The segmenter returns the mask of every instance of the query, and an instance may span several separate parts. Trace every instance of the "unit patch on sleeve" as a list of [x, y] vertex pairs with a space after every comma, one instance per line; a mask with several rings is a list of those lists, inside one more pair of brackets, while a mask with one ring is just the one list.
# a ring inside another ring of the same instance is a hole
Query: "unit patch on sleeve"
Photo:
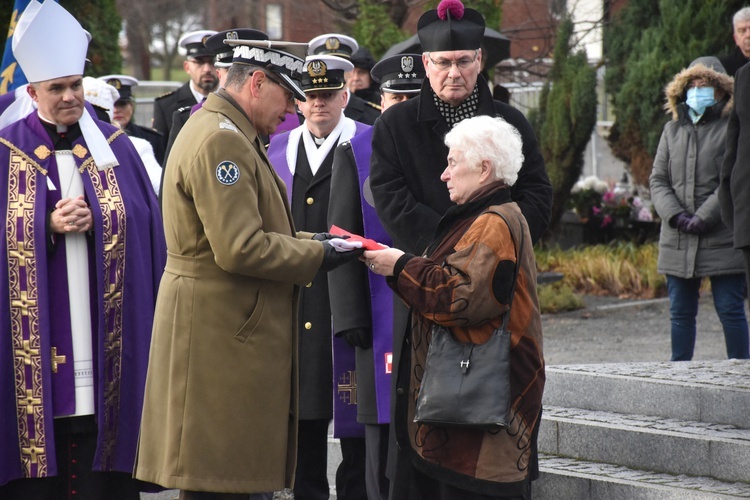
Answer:
[[231, 185], [237, 182], [239, 178], [240, 174], [239, 168], [234, 162], [228, 161], [223, 161], [217, 166], [216, 170], [216, 174], [217, 180], [221, 183], [225, 185]]

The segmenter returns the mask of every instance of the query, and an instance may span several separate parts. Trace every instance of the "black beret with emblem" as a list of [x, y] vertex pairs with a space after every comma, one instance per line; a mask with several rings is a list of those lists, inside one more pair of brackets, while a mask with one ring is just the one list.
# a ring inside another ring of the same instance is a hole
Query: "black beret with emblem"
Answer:
[[264, 32], [258, 30], [246, 28], [239, 28], [219, 32], [211, 36], [204, 41], [205, 47], [214, 55], [216, 67], [223, 68], [229, 67], [232, 62], [234, 52], [232, 47], [226, 44], [224, 40], [268, 40], [268, 35]]
[[351, 62], [336, 56], [326, 55], [310, 56], [306, 58], [304, 70], [302, 77], [302, 89], [306, 92], [312, 92], [326, 90], [335, 90], [342, 89], [345, 84], [345, 72], [352, 71], [354, 67]]
[[319, 55], [328, 55], [342, 57], [350, 60], [352, 56], [359, 48], [358, 44], [354, 38], [340, 34], [330, 33], [328, 34], [320, 35], [310, 40], [308, 50], [308, 56]]
[[422, 50], [428, 52], [468, 50], [475, 50], [480, 48], [485, 33], [485, 22], [483, 16], [476, 10], [464, 7], [460, 0], [442, 0], [436, 9], [425, 12], [418, 21], [417, 31]]
[[101, 80], [115, 88], [119, 93], [118, 102], [123, 101], [135, 101], [134, 97], [131, 90], [138, 85], [139, 81], [135, 78], [127, 75], [115, 74], [99, 77], [99, 80]]
[[381, 60], [372, 69], [370, 73], [373, 80], [380, 84], [381, 91], [386, 92], [404, 94], [418, 93], [420, 91], [425, 74], [424, 66], [420, 54], [398, 54]]
[[178, 41], [178, 45], [186, 50], [186, 54], [188, 58], [195, 58], [209, 56], [213, 56], [213, 54], [203, 43], [210, 37], [216, 34], [217, 32], [213, 30], [198, 30], [183, 34]]

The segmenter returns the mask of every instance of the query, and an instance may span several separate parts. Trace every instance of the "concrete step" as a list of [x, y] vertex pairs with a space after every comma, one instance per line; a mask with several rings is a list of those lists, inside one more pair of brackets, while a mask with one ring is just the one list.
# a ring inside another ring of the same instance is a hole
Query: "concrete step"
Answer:
[[591, 365], [560, 365], [547, 367], [544, 406], [558, 406], [682, 419], [700, 422], [727, 424], [743, 428], [750, 428], [750, 360], [684, 362], [603, 364]]
[[738, 481], [750, 484], [750, 429], [743, 429], [725, 424], [714, 424], [633, 414], [627, 414], [550, 406], [545, 406], [539, 437], [539, 451], [549, 454], [620, 465], [658, 472], [710, 477], [724, 481]]
[[535, 500], [672, 500], [725, 499], [750, 498], [750, 485], [742, 483], [723, 482], [711, 478], [648, 472], [626, 467], [560, 457], [540, 455], [540, 478], [531, 486]]

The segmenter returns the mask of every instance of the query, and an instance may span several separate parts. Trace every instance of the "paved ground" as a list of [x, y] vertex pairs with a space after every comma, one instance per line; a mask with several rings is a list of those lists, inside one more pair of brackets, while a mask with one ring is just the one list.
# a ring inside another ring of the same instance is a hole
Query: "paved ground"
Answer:
[[[670, 357], [670, 328], [668, 299], [643, 301], [621, 300], [616, 298], [586, 296], [587, 309], [578, 311], [543, 316], [544, 352], [547, 365], [631, 362], [667, 361]], [[697, 336], [694, 360], [714, 360], [727, 359], [721, 324], [713, 307], [712, 297], [708, 294], [701, 298], [697, 323]]]
[[[641, 301], [625, 300], [609, 297], [585, 296], [586, 309], [567, 313], [543, 315], [544, 349], [547, 366], [558, 365], [604, 363], [650, 362], [670, 360], [670, 336], [669, 303], [667, 299]], [[697, 324], [697, 337], [694, 360], [719, 360], [727, 358], [721, 324], [715, 312], [710, 294], [701, 298]], [[142, 494], [142, 500], [171, 500], [177, 497], [177, 491], [173, 490], [157, 494]], [[277, 495], [277, 499], [287, 500], [291, 495]]]

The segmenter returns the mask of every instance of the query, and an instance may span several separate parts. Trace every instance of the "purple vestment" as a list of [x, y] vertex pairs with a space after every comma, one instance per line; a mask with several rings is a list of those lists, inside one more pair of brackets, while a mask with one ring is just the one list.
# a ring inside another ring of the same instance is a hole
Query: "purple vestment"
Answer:
[[[393, 338], [393, 293], [386, 283], [385, 278], [374, 273], [368, 273], [370, 294], [373, 345], [372, 350], [375, 372], [374, 377], [377, 402], [378, 424], [390, 423], [390, 391], [392, 364]], [[364, 237], [388, 246], [392, 245], [391, 238], [381, 224], [372, 201], [372, 197], [365, 194], [369, 191], [370, 159], [372, 148], [372, 128], [364, 133], [353, 137], [350, 142], [356, 164], [360, 190], [360, 199], [363, 217]]]
[[[0, 444], [0, 485], [14, 479], [44, 477], [57, 475], [52, 417], [69, 413], [73, 407], [72, 353], [64, 237], [57, 235], [53, 249], [49, 250], [49, 214], [60, 197], [57, 167], [52, 141], [35, 112], [0, 131], [0, 212], [4, 221], [0, 247]], [[72, 154], [83, 180], [86, 200], [92, 210], [93, 228], [88, 237], [90, 290], [93, 339], [95, 410], [99, 436], [93, 469], [132, 472], [139, 429], [155, 299], [167, 255], [158, 205], [142, 162], [128, 137], [109, 124], [96, 120], [120, 163], [117, 167], [98, 170], [82, 137], [73, 142]]]
[[[333, 366], [333, 391], [334, 437], [338, 438], [347, 437], [364, 437], [364, 425], [357, 423], [357, 407], [351, 396], [352, 390], [356, 388], [356, 366], [354, 349], [342, 338], [335, 337], [331, 331]], [[294, 177], [289, 168], [287, 154], [287, 150], [289, 143], [290, 133], [289, 131], [273, 136], [268, 152], [269, 159], [276, 172], [286, 185], [289, 202], [292, 203], [293, 181]], [[371, 126], [355, 121], [355, 128], [354, 137], [371, 130]]]

